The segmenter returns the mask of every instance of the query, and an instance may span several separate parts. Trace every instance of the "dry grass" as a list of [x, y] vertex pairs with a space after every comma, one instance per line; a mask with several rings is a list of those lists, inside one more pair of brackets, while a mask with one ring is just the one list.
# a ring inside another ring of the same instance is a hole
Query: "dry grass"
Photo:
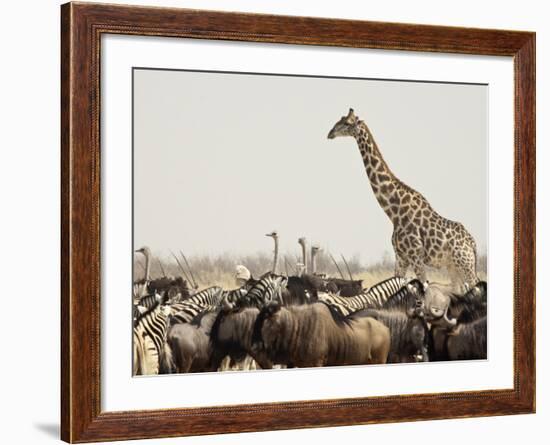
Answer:
[[[201, 288], [216, 285], [228, 290], [236, 287], [234, 276], [236, 265], [241, 264], [246, 266], [255, 278], [272, 269], [272, 255], [264, 253], [258, 253], [253, 255], [240, 256], [229, 254], [223, 254], [216, 256], [193, 256], [188, 258], [195, 278]], [[348, 259], [348, 264], [354, 279], [363, 279], [363, 287], [369, 287], [394, 275], [394, 263], [390, 255], [386, 254], [380, 262], [373, 264], [362, 264], [358, 256]], [[182, 275], [181, 269], [173, 258], [154, 258], [151, 265], [151, 278], [161, 277], [165, 274], [169, 276], [177, 276]], [[322, 250], [317, 257], [317, 271], [338, 278], [340, 273], [330, 258], [331, 257]], [[280, 256], [278, 272], [282, 273], [295, 274], [295, 267], [298, 260], [295, 255], [288, 254]], [[450, 279], [449, 275], [443, 270], [428, 270], [428, 280], [434, 282], [449, 283]], [[134, 280], [142, 278], [144, 274], [144, 262], [143, 257], [136, 255], [134, 262]], [[480, 279], [486, 280], [486, 268], [487, 264], [486, 255], [479, 256], [477, 271]], [[348, 277], [347, 270], [343, 262], [339, 260], [339, 268], [346, 278]]]

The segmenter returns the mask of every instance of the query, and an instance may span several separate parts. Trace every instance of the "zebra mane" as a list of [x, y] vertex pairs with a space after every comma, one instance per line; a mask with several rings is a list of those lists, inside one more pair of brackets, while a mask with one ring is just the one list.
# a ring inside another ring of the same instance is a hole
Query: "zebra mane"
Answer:
[[147, 308], [144, 312], [139, 314], [136, 318], [133, 326], [137, 326], [140, 322], [142, 320], [147, 317], [151, 314], [158, 308], [160, 307], [160, 302], [157, 300], [153, 305]]
[[406, 309], [414, 305], [417, 299], [423, 298], [423, 295], [416, 295], [410, 291], [409, 286], [413, 286], [423, 292], [423, 287], [421, 282], [417, 279], [413, 279], [408, 283], [404, 286], [399, 289], [395, 294], [391, 296], [383, 303], [382, 308], [385, 309], [395, 309], [397, 308]]
[[336, 306], [329, 303], [325, 301], [319, 301], [327, 307], [332, 317], [336, 324], [341, 326], [344, 325], [350, 325], [352, 321], [351, 313], [349, 317], [342, 313], [340, 309]]
[[367, 292], [367, 293], [380, 288], [383, 288], [390, 283], [395, 284], [399, 283], [399, 287], [401, 288], [402, 287], [406, 284], [406, 280], [403, 278], [395, 276], [393, 276], [379, 282], [375, 284], [369, 288], [363, 291]]

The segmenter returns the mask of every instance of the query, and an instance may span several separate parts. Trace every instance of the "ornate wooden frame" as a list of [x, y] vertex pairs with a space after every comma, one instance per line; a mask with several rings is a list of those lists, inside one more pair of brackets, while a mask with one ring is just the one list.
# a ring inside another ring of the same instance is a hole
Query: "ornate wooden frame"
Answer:
[[[61, 168], [62, 232], [61, 255], [61, 328], [62, 334], [61, 367], [61, 438], [69, 442], [82, 442], [300, 428], [447, 418], [531, 413], [535, 412], [535, 33], [313, 18], [95, 4], [69, 3], [61, 6]], [[515, 141], [514, 328], [514, 389], [500, 390], [257, 404], [217, 407], [123, 412], [102, 412], [100, 406], [100, 167], [99, 123], [100, 103], [100, 36], [105, 33], [281, 43], [508, 56], [514, 57], [515, 77]]]

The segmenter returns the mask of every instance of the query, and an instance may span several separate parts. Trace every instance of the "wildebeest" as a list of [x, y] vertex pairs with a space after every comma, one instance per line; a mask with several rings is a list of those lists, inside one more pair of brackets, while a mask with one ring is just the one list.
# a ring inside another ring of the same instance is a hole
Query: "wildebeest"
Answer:
[[214, 371], [218, 368], [213, 368], [211, 363], [212, 355], [212, 346], [210, 342], [210, 332], [213, 324], [217, 316], [217, 312], [203, 312], [189, 323], [178, 323], [172, 326], [168, 332], [167, 337], [167, 344], [171, 351], [173, 365], [169, 367], [175, 372], [181, 373], [207, 371]]
[[363, 280], [350, 280], [335, 278], [327, 278], [326, 281], [325, 289], [321, 289], [328, 292], [333, 293], [337, 293], [343, 297], [349, 297], [353, 296], [358, 295], [363, 291]]
[[157, 293], [165, 295], [171, 302], [177, 302], [185, 300], [191, 296], [191, 292], [186, 280], [181, 277], [163, 277], [151, 280], [150, 280], [147, 286], [148, 293], [152, 294]]
[[439, 327], [450, 328], [455, 326], [457, 322], [456, 318], [449, 318], [449, 308], [451, 301], [451, 288], [450, 286], [433, 283], [429, 283], [424, 290], [424, 312], [427, 321]]
[[463, 295], [451, 295], [449, 310], [450, 317], [456, 318], [458, 323], [471, 322], [487, 315], [487, 287], [486, 282], [482, 281], [475, 286]]
[[289, 276], [286, 284], [286, 288], [282, 293], [283, 304], [287, 305], [296, 304], [308, 304], [317, 301], [318, 290], [319, 286], [323, 286], [321, 278], [310, 275], [303, 275], [301, 276]]
[[449, 360], [462, 360], [487, 359], [487, 317], [483, 317], [470, 323], [461, 323], [447, 335], [446, 342], [446, 347], [447, 355]]
[[434, 283], [430, 283], [424, 291], [425, 312], [428, 319], [432, 323], [441, 327], [450, 328], [454, 326], [461, 321], [471, 321], [482, 316], [486, 315], [486, 307], [487, 287], [486, 282], [480, 281], [471, 289], [463, 295], [456, 295], [451, 292], [451, 287]]
[[320, 302], [309, 305], [284, 307], [275, 302], [263, 308], [255, 328], [255, 345], [260, 344], [274, 363], [286, 364], [287, 366], [308, 367], [386, 363], [390, 345], [390, 336], [389, 329], [381, 323], [371, 318], [346, 319], [330, 308], [330, 306]]
[[412, 310], [407, 313], [399, 310], [364, 310], [351, 315], [350, 318], [370, 317], [382, 323], [389, 329], [391, 338], [390, 350], [388, 356], [388, 363], [425, 362], [429, 361], [428, 351], [429, 335], [429, 328], [427, 323], [418, 311]]
[[238, 363], [244, 361], [248, 354], [255, 359], [259, 366], [265, 369], [270, 369], [273, 365], [261, 351], [257, 349], [253, 351], [252, 344], [252, 339], [255, 323], [260, 310], [255, 307], [239, 307], [237, 308], [223, 308], [217, 316], [212, 326], [210, 334], [210, 342], [213, 349], [212, 367], [217, 370], [226, 356], [230, 357], [232, 363]]
[[[455, 324], [441, 323], [437, 320], [433, 320], [433, 325], [430, 332], [432, 345], [431, 359], [435, 361], [446, 360], [452, 360], [457, 356], [469, 356], [473, 358], [486, 358], [486, 345], [487, 285], [483, 280], [463, 295], [450, 294], [447, 312]], [[475, 338], [476, 332], [480, 332], [480, 338]], [[471, 347], [467, 346], [468, 341], [472, 341]], [[455, 338], [459, 332], [461, 340]], [[448, 349], [450, 343], [452, 351]]]

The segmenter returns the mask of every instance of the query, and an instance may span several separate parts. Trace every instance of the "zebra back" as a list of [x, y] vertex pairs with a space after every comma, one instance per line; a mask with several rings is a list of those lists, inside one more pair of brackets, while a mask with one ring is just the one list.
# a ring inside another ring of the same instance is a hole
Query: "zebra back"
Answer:
[[319, 292], [318, 295], [318, 300], [323, 302], [335, 308], [342, 316], [348, 316], [358, 311], [371, 307], [369, 296], [365, 293], [360, 294], [353, 297], [343, 297], [334, 294]]
[[366, 309], [380, 309], [384, 303], [402, 287], [406, 284], [406, 280], [399, 277], [393, 277], [377, 284], [368, 289], [367, 291], [352, 297], [342, 297], [338, 295], [323, 293], [319, 293], [318, 299], [333, 306], [344, 316], [348, 316], [358, 311]]
[[175, 303], [171, 305], [171, 324], [178, 323], [188, 323], [204, 310], [213, 310], [221, 304], [223, 297], [223, 289], [217, 286], [213, 286], [197, 293], [180, 303]]
[[286, 278], [267, 275], [259, 280], [237, 303], [240, 306], [256, 307], [260, 309], [269, 302], [278, 299], [282, 302], [282, 298], [281, 293], [283, 288], [286, 284]]
[[246, 287], [242, 287], [240, 288], [223, 292], [222, 301], [223, 304], [227, 304], [232, 306], [236, 304], [248, 293], [248, 289]]
[[388, 299], [394, 295], [407, 284], [407, 280], [402, 277], [392, 277], [376, 284], [367, 290], [366, 292], [370, 300], [377, 308], [381, 308], [385, 304]]

